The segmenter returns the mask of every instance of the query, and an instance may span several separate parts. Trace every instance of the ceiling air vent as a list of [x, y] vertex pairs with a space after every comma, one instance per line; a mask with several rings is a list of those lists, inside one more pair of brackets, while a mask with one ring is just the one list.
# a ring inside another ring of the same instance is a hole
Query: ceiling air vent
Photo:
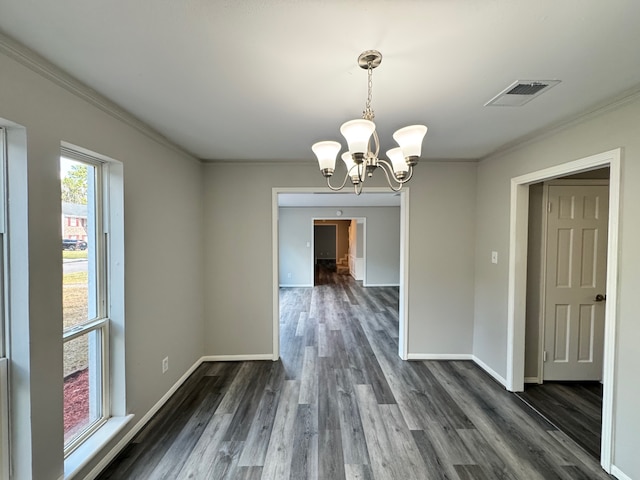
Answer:
[[484, 105], [487, 106], [521, 106], [525, 104], [542, 93], [548, 90], [552, 87], [560, 83], [560, 80], [540, 80], [536, 81], [530, 80], [519, 80], [510, 85]]

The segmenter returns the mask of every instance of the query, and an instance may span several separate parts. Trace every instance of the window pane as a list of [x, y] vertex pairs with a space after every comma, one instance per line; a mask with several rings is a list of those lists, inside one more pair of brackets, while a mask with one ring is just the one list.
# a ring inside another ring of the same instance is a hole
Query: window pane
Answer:
[[96, 166], [72, 160], [62, 157], [60, 161], [61, 173], [62, 220], [63, 292], [63, 328], [66, 330], [76, 325], [98, 317], [97, 298], [97, 289], [98, 285], [96, 273], [97, 237], [96, 228], [97, 222], [96, 211]]
[[102, 386], [101, 355], [101, 349], [102, 329], [97, 329], [89, 332], [64, 343], [64, 439], [66, 444], [90, 425], [102, 417], [101, 406]]

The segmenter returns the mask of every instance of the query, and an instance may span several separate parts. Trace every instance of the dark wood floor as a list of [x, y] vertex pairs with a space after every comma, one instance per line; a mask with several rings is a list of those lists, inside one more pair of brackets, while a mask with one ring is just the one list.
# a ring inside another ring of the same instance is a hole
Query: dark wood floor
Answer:
[[280, 296], [281, 361], [273, 362], [204, 363], [101, 475], [99, 479], [318, 479], [322, 480], [503, 479], [608, 479], [597, 462], [566, 436], [490, 378], [472, 362], [457, 361], [403, 362], [398, 358], [398, 288], [363, 288], [348, 276], [331, 274], [331, 282], [312, 288], [283, 288]]
[[547, 382], [543, 384], [534, 384], [526, 385], [524, 392], [518, 394], [526, 403], [530, 405], [554, 425], [564, 432], [598, 460], [600, 456], [602, 411], [602, 398], [603, 392], [602, 385], [598, 382]]

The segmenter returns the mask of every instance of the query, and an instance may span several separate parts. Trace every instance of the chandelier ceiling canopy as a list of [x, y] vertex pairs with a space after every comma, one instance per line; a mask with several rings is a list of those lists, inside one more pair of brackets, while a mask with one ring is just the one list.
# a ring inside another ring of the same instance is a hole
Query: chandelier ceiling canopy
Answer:
[[421, 154], [422, 142], [428, 128], [423, 125], [412, 125], [397, 130], [392, 136], [399, 146], [386, 151], [388, 161], [379, 157], [380, 142], [373, 120], [375, 116], [371, 106], [372, 94], [372, 70], [379, 66], [382, 60], [382, 54], [375, 50], [367, 50], [358, 57], [358, 65], [368, 72], [368, 94], [362, 118], [348, 121], [339, 128], [347, 143], [347, 151], [341, 155], [347, 171], [341, 185], [336, 187], [330, 184], [330, 177], [334, 174], [337, 155], [343, 147], [337, 141], [322, 141], [314, 144], [311, 149], [317, 157], [322, 174], [326, 177], [328, 188], [336, 191], [344, 188], [348, 180], [353, 184], [355, 193], [359, 195], [362, 191], [366, 177], [372, 177], [374, 172], [379, 168], [383, 171], [388, 185], [394, 191], [398, 191], [412, 178], [413, 172]]

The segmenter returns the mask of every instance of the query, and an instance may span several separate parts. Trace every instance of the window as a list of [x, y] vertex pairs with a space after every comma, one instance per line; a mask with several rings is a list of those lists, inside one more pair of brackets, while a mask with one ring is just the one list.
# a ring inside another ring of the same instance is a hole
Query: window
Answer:
[[6, 284], [7, 247], [6, 197], [6, 185], [5, 181], [6, 165], [6, 150], [5, 129], [0, 128], [0, 479], [9, 479], [9, 411], [8, 362], [5, 349], [6, 307], [5, 302], [6, 296]]
[[[105, 174], [106, 164], [100, 160], [63, 149], [60, 160], [62, 209], [71, 209], [78, 215], [86, 216], [86, 242], [76, 239], [83, 238], [74, 231], [65, 237], [65, 221], [62, 226], [62, 238], [78, 240], [70, 249], [62, 241], [63, 273], [63, 320], [64, 416], [64, 430], [65, 456], [73, 451], [108, 420], [111, 414], [110, 408], [109, 341], [110, 320], [108, 311], [107, 258], [109, 247], [105, 217]], [[77, 217], [72, 217], [71, 226], [78, 225]]]

